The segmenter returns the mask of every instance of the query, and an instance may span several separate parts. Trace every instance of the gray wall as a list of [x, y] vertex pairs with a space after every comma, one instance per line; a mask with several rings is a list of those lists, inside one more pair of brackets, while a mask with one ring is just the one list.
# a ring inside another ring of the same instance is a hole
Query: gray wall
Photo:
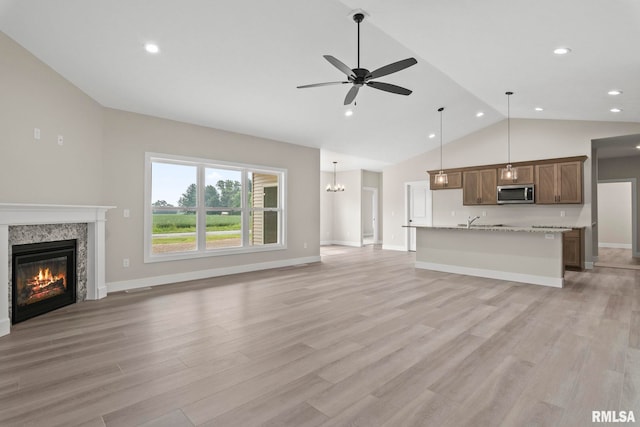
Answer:
[[[319, 187], [319, 150], [265, 139], [126, 112], [104, 108], [6, 36], [0, 32], [0, 156], [0, 202], [94, 205], [115, 205], [119, 208], [109, 212], [106, 228], [107, 238], [107, 261], [106, 278], [108, 283], [222, 268], [319, 256], [320, 212], [319, 195], [313, 189]], [[287, 250], [148, 264], [143, 264], [144, 153], [148, 151], [278, 167], [288, 169]], [[41, 128], [41, 140], [34, 142], [33, 127]], [[130, 268], [122, 268], [122, 258], [130, 258]], [[123, 208], [131, 209], [131, 218], [123, 218]], [[56, 139], [59, 134], [64, 135], [64, 144], [59, 146]]]
[[[102, 203], [102, 136], [103, 110], [101, 106], [0, 31], [0, 202], [11, 203], [82, 204], [93, 205]], [[34, 127], [41, 130], [41, 140], [34, 140]], [[59, 134], [64, 137], [63, 146], [58, 145], [57, 138]]]

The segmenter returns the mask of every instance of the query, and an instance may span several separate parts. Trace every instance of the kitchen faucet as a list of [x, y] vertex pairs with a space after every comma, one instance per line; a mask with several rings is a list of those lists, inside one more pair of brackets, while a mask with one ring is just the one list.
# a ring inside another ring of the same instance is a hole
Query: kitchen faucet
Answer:
[[467, 220], [467, 229], [469, 229], [474, 221], [480, 218], [479, 216], [476, 216], [472, 218], [469, 216]]

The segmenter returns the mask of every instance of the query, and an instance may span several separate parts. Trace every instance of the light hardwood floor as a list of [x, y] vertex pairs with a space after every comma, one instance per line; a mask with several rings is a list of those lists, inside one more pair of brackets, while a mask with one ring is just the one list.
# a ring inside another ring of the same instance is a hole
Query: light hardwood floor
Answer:
[[323, 263], [158, 287], [146, 292], [110, 294], [105, 300], [77, 304], [15, 326], [10, 335], [0, 338], [0, 425], [82, 426], [339, 426], [578, 426], [591, 425], [591, 410], [633, 410], [640, 419], [640, 271], [609, 269], [567, 273], [567, 288], [558, 289], [413, 269], [413, 254], [366, 248], [323, 247]]
[[640, 269], [640, 258], [634, 258], [631, 249], [603, 248], [599, 248], [598, 251], [599, 259], [595, 266], [618, 268]]

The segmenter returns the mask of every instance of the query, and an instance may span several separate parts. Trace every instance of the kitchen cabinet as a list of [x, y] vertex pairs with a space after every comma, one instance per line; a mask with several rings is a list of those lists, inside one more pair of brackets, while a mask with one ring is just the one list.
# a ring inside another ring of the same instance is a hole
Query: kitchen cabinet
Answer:
[[524, 166], [514, 166], [513, 169], [517, 169], [517, 179], [513, 180], [504, 180], [500, 178], [501, 176], [502, 170], [507, 168], [498, 168], [497, 173], [498, 185], [530, 184], [534, 184], [534, 165], [526, 165]]
[[497, 169], [485, 169], [481, 170], [463, 171], [463, 205], [493, 205], [497, 204]]
[[584, 228], [575, 228], [570, 231], [563, 233], [563, 261], [566, 268], [583, 270], [584, 266]]
[[535, 166], [535, 179], [536, 203], [541, 204], [579, 204], [583, 203], [583, 161], [571, 161], [569, 162], [541, 164]]
[[434, 190], [453, 189], [462, 188], [462, 172], [447, 172], [448, 182], [447, 184], [440, 184], [435, 182], [436, 174], [440, 171], [429, 171], [430, 179], [430, 189]]

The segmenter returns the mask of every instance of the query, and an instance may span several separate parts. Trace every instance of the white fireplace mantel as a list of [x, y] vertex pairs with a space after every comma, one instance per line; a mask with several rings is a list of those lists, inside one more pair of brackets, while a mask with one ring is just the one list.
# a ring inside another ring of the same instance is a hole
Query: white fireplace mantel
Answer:
[[88, 224], [87, 249], [87, 299], [92, 300], [101, 299], [107, 295], [107, 290], [105, 282], [105, 231], [106, 211], [116, 207], [112, 206], [88, 206], [0, 203], [0, 336], [10, 334], [10, 325], [8, 301], [9, 271], [9, 226], [20, 225], [81, 223]]

